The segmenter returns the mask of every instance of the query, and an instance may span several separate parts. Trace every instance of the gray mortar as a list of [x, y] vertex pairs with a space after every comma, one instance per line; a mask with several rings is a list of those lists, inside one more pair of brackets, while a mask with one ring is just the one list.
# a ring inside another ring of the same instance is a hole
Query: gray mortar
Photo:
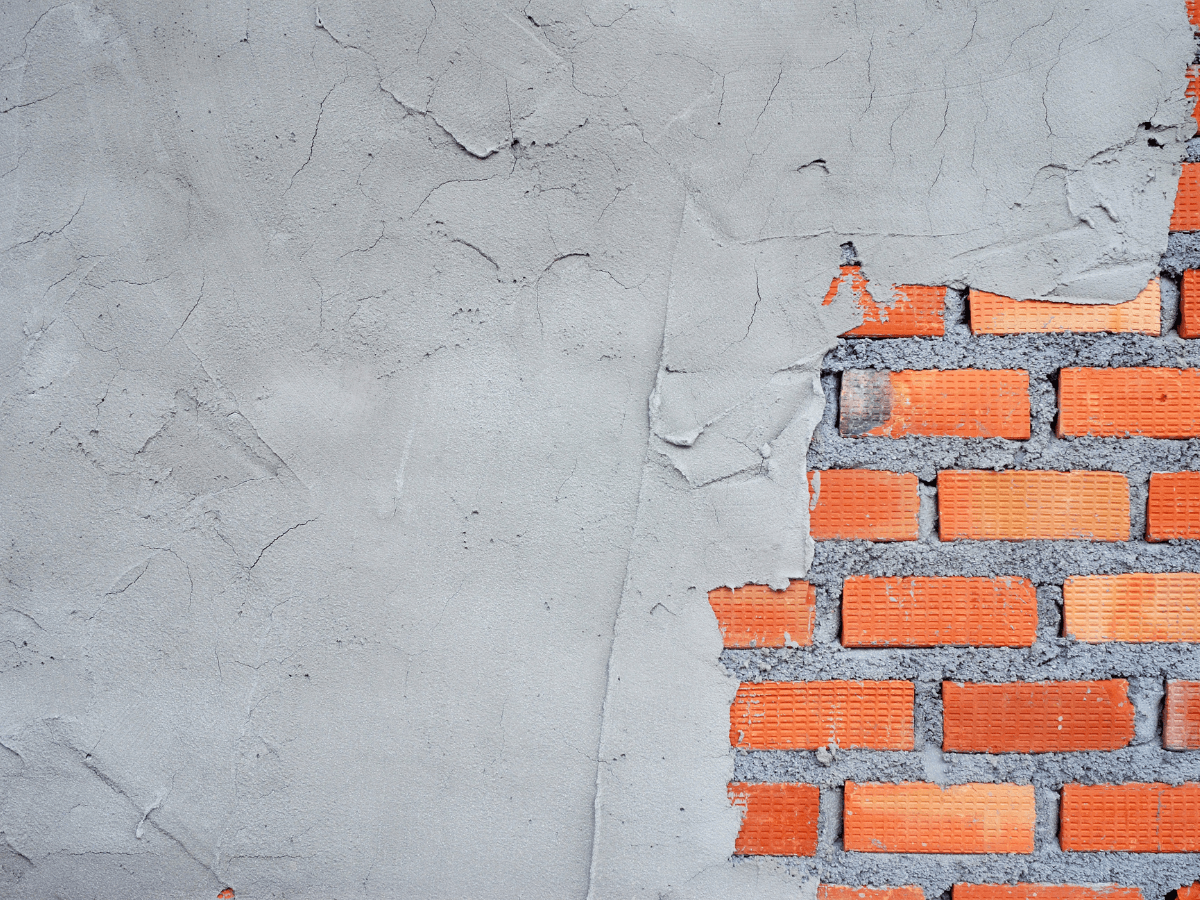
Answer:
[[[825, 359], [822, 380], [827, 403], [808, 455], [810, 469], [867, 468], [916, 473], [921, 480], [920, 538], [913, 542], [830, 541], [818, 544], [807, 580], [818, 588], [813, 646], [778, 650], [724, 650], [721, 660], [730, 673], [745, 682], [829, 679], [903, 679], [915, 682], [913, 752], [837, 750], [832, 760], [808, 751], [736, 751], [735, 779], [754, 782], [797, 781], [821, 786], [818, 855], [790, 864], [827, 882], [855, 885], [921, 884], [930, 899], [946, 893], [955, 882], [1116, 883], [1141, 886], [1147, 898], [1159, 897], [1200, 875], [1200, 854], [1063, 853], [1058, 844], [1059, 791], [1064, 783], [1179, 782], [1200, 780], [1200, 752], [1173, 752], [1162, 748], [1162, 706], [1166, 679], [1200, 679], [1200, 653], [1189, 644], [1087, 644], [1062, 637], [1062, 582], [1068, 575], [1196, 570], [1200, 563], [1200, 542], [1143, 543], [1148, 473], [1200, 468], [1200, 440], [1055, 438], [1056, 376], [1062, 366], [1200, 366], [1200, 341], [1183, 341], [1172, 331], [1179, 306], [1176, 284], [1163, 279], [1163, 337], [1102, 334], [971, 336], [963, 291], [948, 291], [944, 339], [842, 339]], [[847, 575], [1010, 575], [1028, 577], [1037, 585], [1038, 623], [1035, 643], [1029, 648], [844, 649], [839, 643], [841, 588]], [[847, 781], [1003, 782], [1035, 785], [1037, 820], [1033, 855], [929, 855], [847, 853], [841, 842], [842, 785]], [[1084, 541], [939, 541], [936, 532], [936, 476], [939, 469], [1098, 469], [1124, 473], [1130, 478], [1132, 541], [1108, 543]], [[942, 752], [941, 681], [1091, 680], [1125, 677], [1135, 712], [1135, 738], [1129, 747], [1111, 752], [1000, 754]], [[1030, 371], [1031, 438], [1025, 441], [942, 438], [844, 438], [837, 429], [839, 373], [851, 368], [882, 369], [1021, 368]]]

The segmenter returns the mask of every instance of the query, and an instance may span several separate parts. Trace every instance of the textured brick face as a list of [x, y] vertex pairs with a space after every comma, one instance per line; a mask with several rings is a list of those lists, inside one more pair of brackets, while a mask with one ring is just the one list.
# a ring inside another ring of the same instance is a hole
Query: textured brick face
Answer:
[[888, 888], [852, 887], [822, 884], [817, 889], [817, 900], [924, 900], [924, 893], [919, 886], [892, 887]]
[[863, 324], [843, 334], [847, 337], [885, 337], [940, 336], [944, 334], [944, 308], [946, 287], [897, 285], [890, 305], [876, 302], [869, 290], [860, 266], [841, 266], [839, 277], [835, 278], [824, 300], [824, 306], [832, 303], [844, 280], [848, 281], [857, 305], [863, 316]]
[[709, 602], [716, 616], [725, 648], [783, 647], [789, 644], [810, 645], [816, 612], [816, 588], [804, 581], [792, 581], [786, 590], [775, 591], [764, 585], [747, 585], [738, 589], [719, 588], [709, 592]]
[[1164, 541], [1174, 539], [1200, 539], [1200, 472], [1179, 472], [1175, 473], [1152, 473], [1150, 477], [1146, 537], [1147, 541]]
[[868, 370], [849, 370], [842, 375], [840, 406], [840, 430], [843, 435], [900, 437], [910, 435], [934, 436], [1028, 438], [1030, 434], [1029, 377], [1023, 370], [943, 370], [879, 372]]
[[918, 536], [919, 499], [917, 476], [913, 474], [863, 470], [828, 470], [809, 473], [810, 501], [810, 535], [815, 540], [844, 540], [903, 541], [916, 540]]
[[1186, 783], [1179, 786], [1155, 784], [1091, 785], [1068, 784], [1063, 787], [1060, 842], [1063, 850], [1071, 851], [1200, 852], [1200, 783]]
[[1060, 371], [1058, 436], [1082, 436], [1115, 437], [1138, 436], [1179, 439], [1200, 436], [1200, 370], [1163, 368], [1067, 368]]
[[943, 748], [947, 751], [1001, 753], [1034, 753], [1090, 750], [1107, 751], [1127, 746], [1134, 737], [1134, 709], [1127, 696], [1128, 683], [1123, 679], [1105, 681], [987, 684], [943, 682], [944, 734]]
[[842, 643], [848, 647], [931, 647], [941, 645], [968, 646], [1031, 646], [1035, 638], [1037, 622], [1037, 600], [1034, 585], [1025, 578], [935, 577], [880, 577], [857, 576], [846, 579], [843, 586], [842, 615]]
[[828, 681], [824, 682], [785, 682], [745, 683], [740, 686], [730, 711], [730, 741], [732, 746], [747, 749], [813, 750], [831, 745], [847, 749], [913, 750], [913, 684], [905, 681]]
[[1025, 300], [1021, 301], [995, 294], [972, 290], [969, 294], [970, 321], [973, 334], [998, 334], [1083, 332], [1140, 333], [1158, 336], [1161, 331], [1161, 296], [1159, 279], [1155, 278], [1132, 300], [1124, 303], [1087, 305]]
[[1172, 641], [1200, 641], [1200, 574], [1186, 573], [1128, 573], [1111, 576], [1073, 576], [1064, 583], [1064, 636], [1091, 643], [1114, 641], [1141, 642]]
[[1142, 892], [1137, 888], [1112, 885], [1098, 886], [1055, 885], [1024, 883], [1012, 884], [956, 884], [953, 888], [952, 900], [1143, 900]]
[[1164, 709], [1164, 748], [1174, 750], [1200, 750], [1200, 681], [1170, 681], [1167, 685]]
[[816, 852], [819, 808], [819, 788], [812, 785], [785, 783], [760, 784], [737, 782], [729, 784], [729, 795], [734, 805], [744, 809], [744, 818], [734, 847], [737, 855], [779, 855], [812, 856]]
[[938, 475], [939, 530], [942, 541], [964, 539], [987, 540], [1080, 539], [1107, 541], [1129, 540], [1129, 506], [1128, 483], [1124, 475], [1109, 472], [981, 471], [944, 471]]
[[926, 783], [883, 784], [846, 782], [844, 802], [844, 843], [847, 850], [867, 852], [922, 853], [1032, 853], [1034, 846], [1034, 791], [1032, 786], [1005, 784], [964, 784], [945, 787]]
[[1177, 192], [1175, 205], [1169, 228], [1173, 231], [1191, 231], [1200, 230], [1200, 163], [1183, 163]]
[[1185, 270], [1181, 282], [1181, 314], [1178, 332], [1181, 337], [1191, 339], [1200, 337], [1200, 270]]

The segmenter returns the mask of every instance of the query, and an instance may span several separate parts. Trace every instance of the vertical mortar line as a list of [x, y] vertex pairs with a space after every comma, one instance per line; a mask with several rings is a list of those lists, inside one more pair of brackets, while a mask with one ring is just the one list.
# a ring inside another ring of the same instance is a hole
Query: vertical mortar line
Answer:
[[1171, 674], [1164, 675], [1160, 672], [1150, 675], [1141, 675], [1131, 672], [1126, 672], [1117, 677], [1126, 677], [1129, 683], [1129, 698], [1135, 709], [1134, 727], [1135, 731], [1132, 746], [1140, 746], [1147, 750], [1163, 752], [1165, 681]]
[[[1035, 854], [1039, 859], [1054, 858], [1065, 861], [1066, 855], [1059, 843], [1061, 788], [1035, 784]], [[1055, 784], [1062, 784], [1062, 778], [1054, 777]]]
[[1046, 642], [1051, 643], [1063, 636], [1063, 592], [1061, 583], [1039, 583], [1035, 581], [1038, 619], [1034, 643]]
[[1127, 474], [1129, 483], [1130, 523], [1130, 542], [1144, 542], [1146, 538], [1146, 530], [1148, 515], [1148, 494], [1149, 472], [1139, 477]]
[[1161, 335], [1165, 338], [1178, 335], [1181, 293], [1180, 280], [1164, 273], [1160, 277], [1161, 321]]

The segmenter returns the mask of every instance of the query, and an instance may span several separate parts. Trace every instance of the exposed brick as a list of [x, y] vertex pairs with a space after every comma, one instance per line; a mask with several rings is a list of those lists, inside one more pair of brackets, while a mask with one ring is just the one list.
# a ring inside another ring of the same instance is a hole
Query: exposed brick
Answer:
[[817, 889], [817, 900], [924, 900], [924, 893], [921, 887], [914, 885], [899, 887], [872, 888], [868, 887], [852, 887], [822, 884]]
[[1171, 681], [1167, 683], [1164, 713], [1164, 748], [1174, 750], [1200, 750], [1200, 681]]
[[1175, 232], [1200, 230], [1200, 163], [1183, 163], [1174, 209], [1168, 230]]
[[1104, 681], [1093, 681], [986, 684], [943, 682], [944, 733], [943, 750], [956, 752], [1029, 753], [1094, 750], [1107, 751], [1127, 746], [1134, 738], [1134, 709], [1127, 696], [1128, 681], [1115, 679]]
[[1176, 900], [1200, 900], [1200, 881], [1198, 881], [1186, 886], [1182, 886], [1175, 891], [1176, 896]]
[[1152, 473], [1149, 482], [1146, 541], [1156, 542], [1178, 539], [1200, 539], [1200, 471], [1171, 473]]
[[900, 437], [908, 435], [954, 436], [967, 438], [996, 437], [1028, 439], [1030, 431], [1029, 377], [1026, 371], [965, 369], [882, 372], [870, 370], [849, 370], [842, 374], [840, 401], [840, 430], [843, 435]]
[[991, 471], [942, 471], [938, 477], [939, 533], [942, 541], [963, 539], [986, 540], [1079, 539], [1114, 541], [1129, 540], [1129, 507], [1128, 482], [1124, 475], [1109, 472]]
[[969, 291], [970, 322], [973, 334], [1007, 334], [1077, 332], [1139, 333], [1157, 336], [1161, 334], [1161, 296], [1159, 279], [1155, 278], [1132, 300], [1115, 304], [1078, 304], [1016, 299], [982, 291]]
[[[1189, 66], [1186, 71], [1187, 81], [1185, 91], [1185, 96], [1191, 99], [1194, 103], [1200, 95], [1200, 67], [1194, 66]], [[1193, 120], [1196, 124], [1198, 129], [1200, 129], [1200, 110], [1193, 106]]]
[[1062, 791], [1060, 843], [1064, 851], [1183, 852], [1200, 852], [1200, 783], [1186, 783], [1180, 786], [1153, 783], [1149, 784], [1095, 785], [1067, 784]]
[[1181, 314], [1178, 332], [1181, 337], [1191, 339], [1200, 337], [1200, 270], [1189, 269], [1184, 271], [1181, 283]]
[[1016, 646], [1032, 646], [1036, 636], [1037, 616], [1036, 588], [1029, 579], [1010, 577], [993, 578], [973, 577], [887, 577], [851, 576], [844, 581], [842, 603], [842, 644], [849, 647]]
[[931, 783], [863, 784], [848, 781], [845, 785], [844, 810], [844, 846], [848, 851], [911, 853], [1032, 853], [1034, 848], [1035, 803], [1033, 786], [1009, 784], [963, 784], [944, 787]]
[[1140, 888], [1114, 885], [1093, 886], [1055, 885], [1028, 883], [1012, 884], [954, 884], [952, 900], [1144, 900]]
[[809, 473], [810, 501], [810, 535], [815, 540], [833, 540], [910, 541], [918, 538], [919, 495], [917, 478], [915, 474], [864, 470], [826, 470]]
[[1097, 643], [1113, 641], [1136, 642], [1200, 642], [1200, 573], [1126, 573], [1117, 575], [1069, 577], [1064, 584], [1064, 635], [1084, 642]]
[[735, 845], [735, 853], [741, 855], [769, 855], [812, 856], [816, 853], [820, 790], [817, 786], [791, 783], [747, 783], [739, 782], [728, 785], [729, 796], [734, 805], [744, 809], [744, 817]]
[[1187, 12], [1189, 20], [1194, 27], [1200, 27], [1200, 0], [1185, 0]]
[[846, 749], [913, 750], [913, 684], [907, 681], [825, 681], [821, 682], [773, 682], [741, 684], [730, 710], [730, 741], [732, 746], [748, 749], [814, 750], [831, 745]]
[[709, 591], [709, 602], [717, 618], [726, 648], [784, 647], [790, 645], [811, 645], [816, 612], [816, 588], [805, 581], [792, 581], [785, 590], [775, 591], [765, 585], [747, 585], [738, 589], [720, 588]]
[[1058, 436], [1082, 436], [1115, 437], [1138, 436], [1181, 439], [1200, 436], [1200, 369], [1140, 367], [1136, 368], [1063, 368], [1059, 377], [1059, 403]]
[[822, 305], [831, 304], [845, 280], [863, 316], [863, 323], [847, 332], [842, 336], [865, 337], [943, 336], [944, 332], [944, 317], [945, 287], [906, 285], [897, 285], [890, 305], [876, 303], [869, 290], [859, 265], [841, 266], [839, 275], [835, 277]]

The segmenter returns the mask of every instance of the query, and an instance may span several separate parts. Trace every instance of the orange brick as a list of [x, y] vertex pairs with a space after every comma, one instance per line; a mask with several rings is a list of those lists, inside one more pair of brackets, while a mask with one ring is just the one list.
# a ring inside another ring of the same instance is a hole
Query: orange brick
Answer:
[[1114, 885], [1095, 886], [1053, 885], [1026, 883], [1011, 884], [956, 884], [953, 888], [952, 900], [1144, 900], [1140, 888]]
[[1149, 482], [1146, 541], [1157, 542], [1175, 539], [1200, 539], [1200, 472], [1180, 472], [1176, 473], [1152, 473]]
[[829, 305], [836, 296], [843, 281], [848, 281], [850, 289], [863, 316], [863, 323], [842, 336], [862, 337], [942, 336], [944, 332], [944, 313], [945, 287], [906, 285], [896, 285], [891, 306], [877, 303], [870, 293], [860, 265], [840, 266], [840, 274], [835, 277], [822, 305]]
[[1066, 784], [1062, 791], [1060, 843], [1064, 851], [1191, 852], [1200, 852], [1200, 783], [1186, 783], [1179, 786], [1151, 783], [1147, 784], [1097, 785]]
[[1065, 368], [1060, 371], [1058, 393], [1060, 410], [1057, 428], [1058, 436], [1084, 436], [1115, 437], [1138, 436], [1181, 439], [1200, 436], [1200, 369], [1141, 367], [1137, 368]]
[[747, 585], [738, 589], [720, 588], [709, 591], [708, 598], [722, 632], [725, 648], [783, 647], [790, 644], [811, 645], [816, 612], [816, 588], [804, 581], [792, 581], [786, 589], [777, 592], [764, 585]]
[[1034, 849], [1035, 803], [1033, 787], [1013, 784], [964, 784], [945, 787], [930, 783], [862, 784], [847, 781], [845, 785], [844, 816], [844, 846], [848, 851], [911, 853], [1032, 853]]
[[730, 710], [730, 742], [732, 746], [747, 749], [814, 750], [831, 745], [846, 749], [913, 750], [913, 684], [906, 681], [828, 681], [824, 682], [773, 682], [741, 684]]
[[1073, 576], [1064, 583], [1064, 635], [1083, 642], [1096, 643], [1113, 641], [1134, 642], [1200, 642], [1200, 573], [1128, 573], [1108, 576]]
[[842, 435], [899, 437], [907, 435], [924, 435], [1028, 439], [1030, 434], [1029, 377], [1026, 371], [965, 369], [882, 372], [870, 370], [849, 370], [842, 374], [840, 401], [840, 430]]
[[739, 834], [735, 844], [735, 853], [739, 855], [769, 855], [814, 856], [816, 851], [819, 808], [819, 788], [813, 785], [789, 783], [731, 783], [728, 787], [729, 795], [734, 805], [744, 810], [744, 816]]
[[[1190, 65], [1186, 71], [1187, 81], [1185, 91], [1185, 95], [1195, 103], [1196, 99], [1200, 96], [1200, 67]], [[1193, 106], [1193, 121], [1196, 122], [1198, 130], [1200, 130], [1200, 110]]]
[[1164, 748], [1174, 750], [1200, 750], [1200, 681], [1171, 681], [1167, 683], [1164, 717]]
[[1180, 337], [1191, 339], [1200, 337], [1200, 270], [1189, 269], [1184, 271], [1181, 283], [1181, 313], [1178, 333]]
[[837, 540], [908, 541], [917, 539], [919, 506], [918, 480], [915, 474], [862, 470], [826, 470], [809, 473], [810, 501], [810, 535], [815, 540]]
[[1127, 696], [1128, 681], [1116, 679], [1104, 681], [1093, 681], [991, 684], [943, 682], [944, 733], [943, 750], [956, 752], [1029, 753], [1094, 750], [1101, 751], [1114, 750], [1127, 746], [1134, 738], [1134, 709]]
[[939, 532], [942, 541], [963, 539], [986, 540], [1078, 539], [1117, 541], [1129, 539], [1129, 506], [1128, 483], [1124, 475], [1109, 472], [991, 471], [942, 471], [938, 476]]
[[1186, 886], [1182, 886], [1175, 891], [1176, 896], [1176, 900], [1200, 900], [1200, 880], [1190, 885]]
[[1175, 232], [1200, 230], [1200, 163], [1183, 163], [1174, 209], [1168, 230]]
[[1193, 26], [1200, 27], [1200, 0], [1186, 0], [1186, 7], [1189, 20]]
[[844, 581], [842, 605], [842, 644], [848, 647], [1017, 646], [1032, 646], [1036, 636], [1037, 614], [1036, 588], [1028, 579], [1010, 577], [994, 578], [972, 577], [883, 577], [853, 576]]
[[1140, 333], [1158, 336], [1161, 332], [1161, 295], [1159, 278], [1153, 278], [1134, 300], [1113, 304], [1078, 304], [1016, 299], [982, 291], [971, 290], [969, 294], [970, 321], [973, 334], [998, 334], [1084, 332]]
[[818, 886], [817, 900], [924, 900], [924, 893], [921, 887], [913, 885], [901, 887], [874, 888], [866, 887], [852, 887], [822, 884]]

